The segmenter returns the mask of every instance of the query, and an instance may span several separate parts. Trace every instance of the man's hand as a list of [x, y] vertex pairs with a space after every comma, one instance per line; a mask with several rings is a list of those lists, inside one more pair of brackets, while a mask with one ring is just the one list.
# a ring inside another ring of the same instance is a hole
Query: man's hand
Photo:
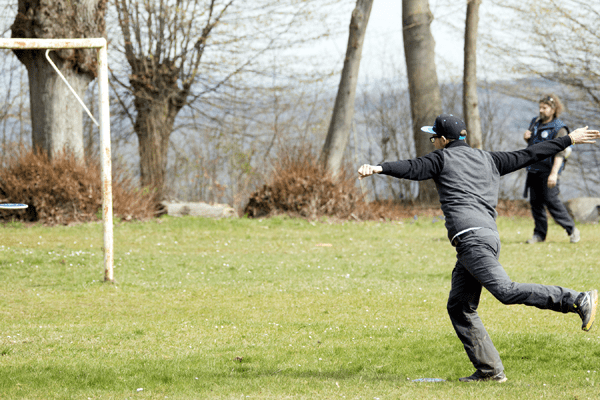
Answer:
[[573, 144], [578, 144], [595, 143], [595, 139], [600, 139], [600, 132], [596, 130], [588, 130], [586, 126], [572, 131], [569, 135]]
[[526, 130], [523, 136], [523, 137], [526, 142], [529, 142], [527, 141], [531, 138], [532, 132], [530, 130]]
[[377, 174], [382, 172], [382, 167], [380, 166], [376, 166], [365, 164], [358, 169], [359, 179], [359, 180], [365, 177], [370, 176], [377, 173]]
[[550, 174], [547, 181], [547, 187], [551, 189], [555, 187], [557, 184], [558, 179], [558, 175], [556, 174]]

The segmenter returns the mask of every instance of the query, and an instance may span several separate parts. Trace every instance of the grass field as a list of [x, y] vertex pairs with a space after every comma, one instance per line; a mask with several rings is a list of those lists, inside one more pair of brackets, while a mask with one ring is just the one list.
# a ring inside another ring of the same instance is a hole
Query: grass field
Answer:
[[[310, 222], [288, 218], [215, 220], [165, 217], [152, 222], [115, 224], [115, 285], [103, 283], [102, 228], [99, 223], [68, 227], [24, 227], [18, 223], [0, 227], [0, 399], [326, 399], [534, 399], [600, 399], [600, 325], [588, 333], [581, 332], [579, 317], [520, 306], [503, 306], [485, 291], [479, 308], [483, 320], [502, 357], [509, 381], [505, 383], [462, 384], [456, 381], [474, 370], [454, 332], [445, 309], [455, 255], [442, 222], [428, 217], [400, 222]], [[598, 225], [581, 225], [582, 241], [574, 246], [560, 228], [551, 224], [548, 242], [531, 246], [522, 244], [534, 229], [532, 219], [498, 219], [503, 245], [501, 261], [514, 281], [557, 284], [581, 291], [600, 286]], [[444, 378], [444, 383], [417, 383], [414, 378]]]

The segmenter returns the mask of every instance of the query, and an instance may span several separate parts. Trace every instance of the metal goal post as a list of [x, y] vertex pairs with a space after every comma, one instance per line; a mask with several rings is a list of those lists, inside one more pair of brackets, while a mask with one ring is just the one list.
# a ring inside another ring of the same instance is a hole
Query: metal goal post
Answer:
[[[114, 282], [113, 267], [114, 263], [113, 242], [113, 226], [111, 160], [109, 94], [107, 56], [107, 42], [105, 38], [59, 39], [32, 39], [0, 38], [0, 48], [37, 50], [46, 49], [46, 56], [48, 60], [78, 99], [90, 116], [99, 127], [100, 137], [102, 173], [102, 186], [103, 204], [102, 208], [103, 228], [105, 281]], [[57, 69], [47, 55], [49, 50], [62, 49], [67, 48], [98, 48], [98, 76], [99, 98], [99, 123], [97, 123], [83, 102], [77, 95]]]

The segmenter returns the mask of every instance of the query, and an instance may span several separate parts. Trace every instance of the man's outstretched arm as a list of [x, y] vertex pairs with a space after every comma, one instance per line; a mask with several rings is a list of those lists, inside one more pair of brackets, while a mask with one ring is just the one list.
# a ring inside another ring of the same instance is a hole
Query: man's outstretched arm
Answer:
[[507, 152], [492, 152], [490, 153], [501, 176], [533, 164], [556, 154], [573, 144], [582, 144], [595, 143], [596, 139], [600, 139], [600, 132], [596, 130], [588, 130], [588, 126], [573, 131], [566, 136], [542, 142], [534, 145], [522, 150]]
[[406, 160], [401, 160], [393, 162], [385, 162], [378, 165], [374, 165], [364, 164], [358, 169], [359, 179], [376, 174], [383, 174], [398, 178], [419, 181], [433, 178], [440, 173], [443, 168], [444, 160], [442, 150], [436, 150], [422, 157]]

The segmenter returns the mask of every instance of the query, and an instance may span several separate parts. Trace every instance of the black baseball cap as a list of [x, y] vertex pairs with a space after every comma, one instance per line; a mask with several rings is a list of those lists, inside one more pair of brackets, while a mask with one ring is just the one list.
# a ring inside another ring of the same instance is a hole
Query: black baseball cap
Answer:
[[461, 135], [462, 130], [466, 131], [466, 125], [461, 119], [451, 114], [441, 114], [436, 119], [433, 126], [425, 126], [421, 127], [422, 131], [438, 136], [443, 136], [447, 139], [452, 140], [464, 140], [467, 135]]

